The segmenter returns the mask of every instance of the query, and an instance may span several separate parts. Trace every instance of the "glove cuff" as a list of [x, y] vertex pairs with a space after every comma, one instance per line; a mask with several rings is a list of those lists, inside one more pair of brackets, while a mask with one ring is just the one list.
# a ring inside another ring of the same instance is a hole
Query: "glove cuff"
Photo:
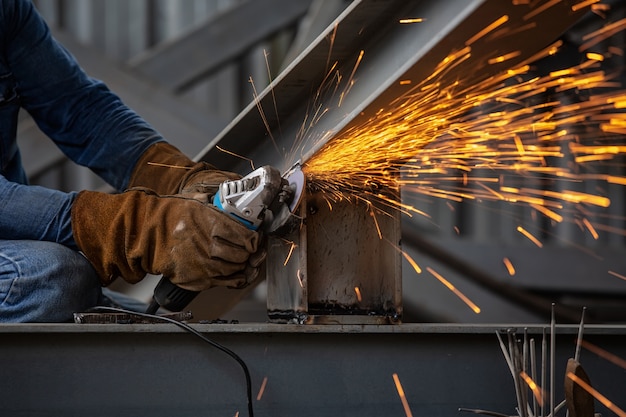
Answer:
[[90, 262], [96, 271], [103, 286], [107, 286], [117, 278], [122, 277], [127, 281], [133, 283], [138, 282], [146, 275], [146, 271], [141, 268], [140, 263], [129, 262], [125, 249], [129, 242], [130, 226], [137, 223], [139, 218], [143, 217], [143, 206], [128, 205], [148, 191], [141, 189], [142, 193], [109, 194], [92, 191], [80, 191], [74, 201], [71, 211], [71, 220], [73, 236], [78, 248]]

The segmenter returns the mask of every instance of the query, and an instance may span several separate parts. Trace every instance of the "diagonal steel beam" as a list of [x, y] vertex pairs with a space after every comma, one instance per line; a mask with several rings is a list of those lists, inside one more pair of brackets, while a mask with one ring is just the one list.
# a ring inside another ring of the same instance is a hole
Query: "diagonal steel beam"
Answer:
[[[250, 170], [249, 162], [222, 152], [218, 147], [252, 160], [257, 165], [270, 164], [285, 168], [298, 159], [306, 160], [341, 131], [370, 116], [407, 90], [399, 81], [407, 78], [417, 82], [431, 74], [436, 65], [451, 52], [465, 48], [466, 41], [504, 15], [508, 16], [507, 26], [515, 33], [509, 36], [477, 41], [472, 46], [472, 57], [456, 70], [473, 76], [464, 78], [469, 82], [476, 82], [526, 59], [552, 42], [583, 15], [584, 11], [572, 12], [573, 1], [552, 2], [548, 1], [532, 2], [533, 6], [515, 5], [511, 1], [491, 0], [452, 1], [355, 0], [270, 86], [258, 95], [197, 157], [244, 173]], [[338, 91], [348, 92], [347, 83], [354, 81], [347, 94], [324, 98], [320, 103], [313, 99], [335, 61], [344, 80], [337, 87]], [[519, 55], [503, 64], [487, 65], [487, 60], [512, 51], [520, 51]], [[318, 104], [326, 111], [322, 118], [310, 124]], [[400, 18], [425, 18], [420, 24], [400, 24]], [[350, 77], [362, 51], [363, 55], [354, 78]], [[307, 140], [301, 141], [304, 129]], [[516, 33], [516, 28], [526, 28]], [[260, 108], [265, 117], [262, 121]]]

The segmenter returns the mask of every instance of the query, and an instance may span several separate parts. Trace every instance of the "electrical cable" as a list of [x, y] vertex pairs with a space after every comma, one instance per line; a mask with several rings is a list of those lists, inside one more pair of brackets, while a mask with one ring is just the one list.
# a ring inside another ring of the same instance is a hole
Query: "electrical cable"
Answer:
[[157, 312], [160, 306], [155, 300], [152, 300], [147, 309], [146, 310], [146, 314], [153, 315]]
[[97, 306], [90, 311], [113, 312], [120, 313], [159, 320], [165, 322], [171, 323], [195, 335], [205, 342], [232, 357], [241, 367], [245, 375], [248, 413], [249, 417], [253, 417], [253, 411], [251, 379], [249, 370], [243, 359], [234, 352], [226, 347], [208, 338], [187, 324], [170, 318], [153, 314], [137, 312], [115, 307], [103, 307]]

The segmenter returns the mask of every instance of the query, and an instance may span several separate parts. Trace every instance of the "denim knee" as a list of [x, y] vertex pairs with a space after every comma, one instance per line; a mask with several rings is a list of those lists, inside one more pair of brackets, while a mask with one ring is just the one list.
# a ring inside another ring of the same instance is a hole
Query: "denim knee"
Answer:
[[37, 241], [0, 241], [0, 322], [62, 322], [71, 321], [74, 312], [83, 311], [97, 304], [101, 296], [101, 285], [94, 270], [86, 259], [78, 252], [56, 243]]

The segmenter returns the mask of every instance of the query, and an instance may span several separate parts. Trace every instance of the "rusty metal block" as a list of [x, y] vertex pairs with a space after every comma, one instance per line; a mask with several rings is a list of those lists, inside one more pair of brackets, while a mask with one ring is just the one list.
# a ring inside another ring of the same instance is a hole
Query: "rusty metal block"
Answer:
[[286, 238], [271, 238], [268, 250], [267, 274], [268, 288], [267, 306], [270, 320], [277, 322], [317, 323], [380, 323], [399, 322], [402, 314], [402, 287], [400, 236], [400, 214], [396, 211], [387, 213], [368, 203], [353, 199], [333, 201], [323, 193], [308, 193], [299, 210], [303, 219], [301, 228]]

